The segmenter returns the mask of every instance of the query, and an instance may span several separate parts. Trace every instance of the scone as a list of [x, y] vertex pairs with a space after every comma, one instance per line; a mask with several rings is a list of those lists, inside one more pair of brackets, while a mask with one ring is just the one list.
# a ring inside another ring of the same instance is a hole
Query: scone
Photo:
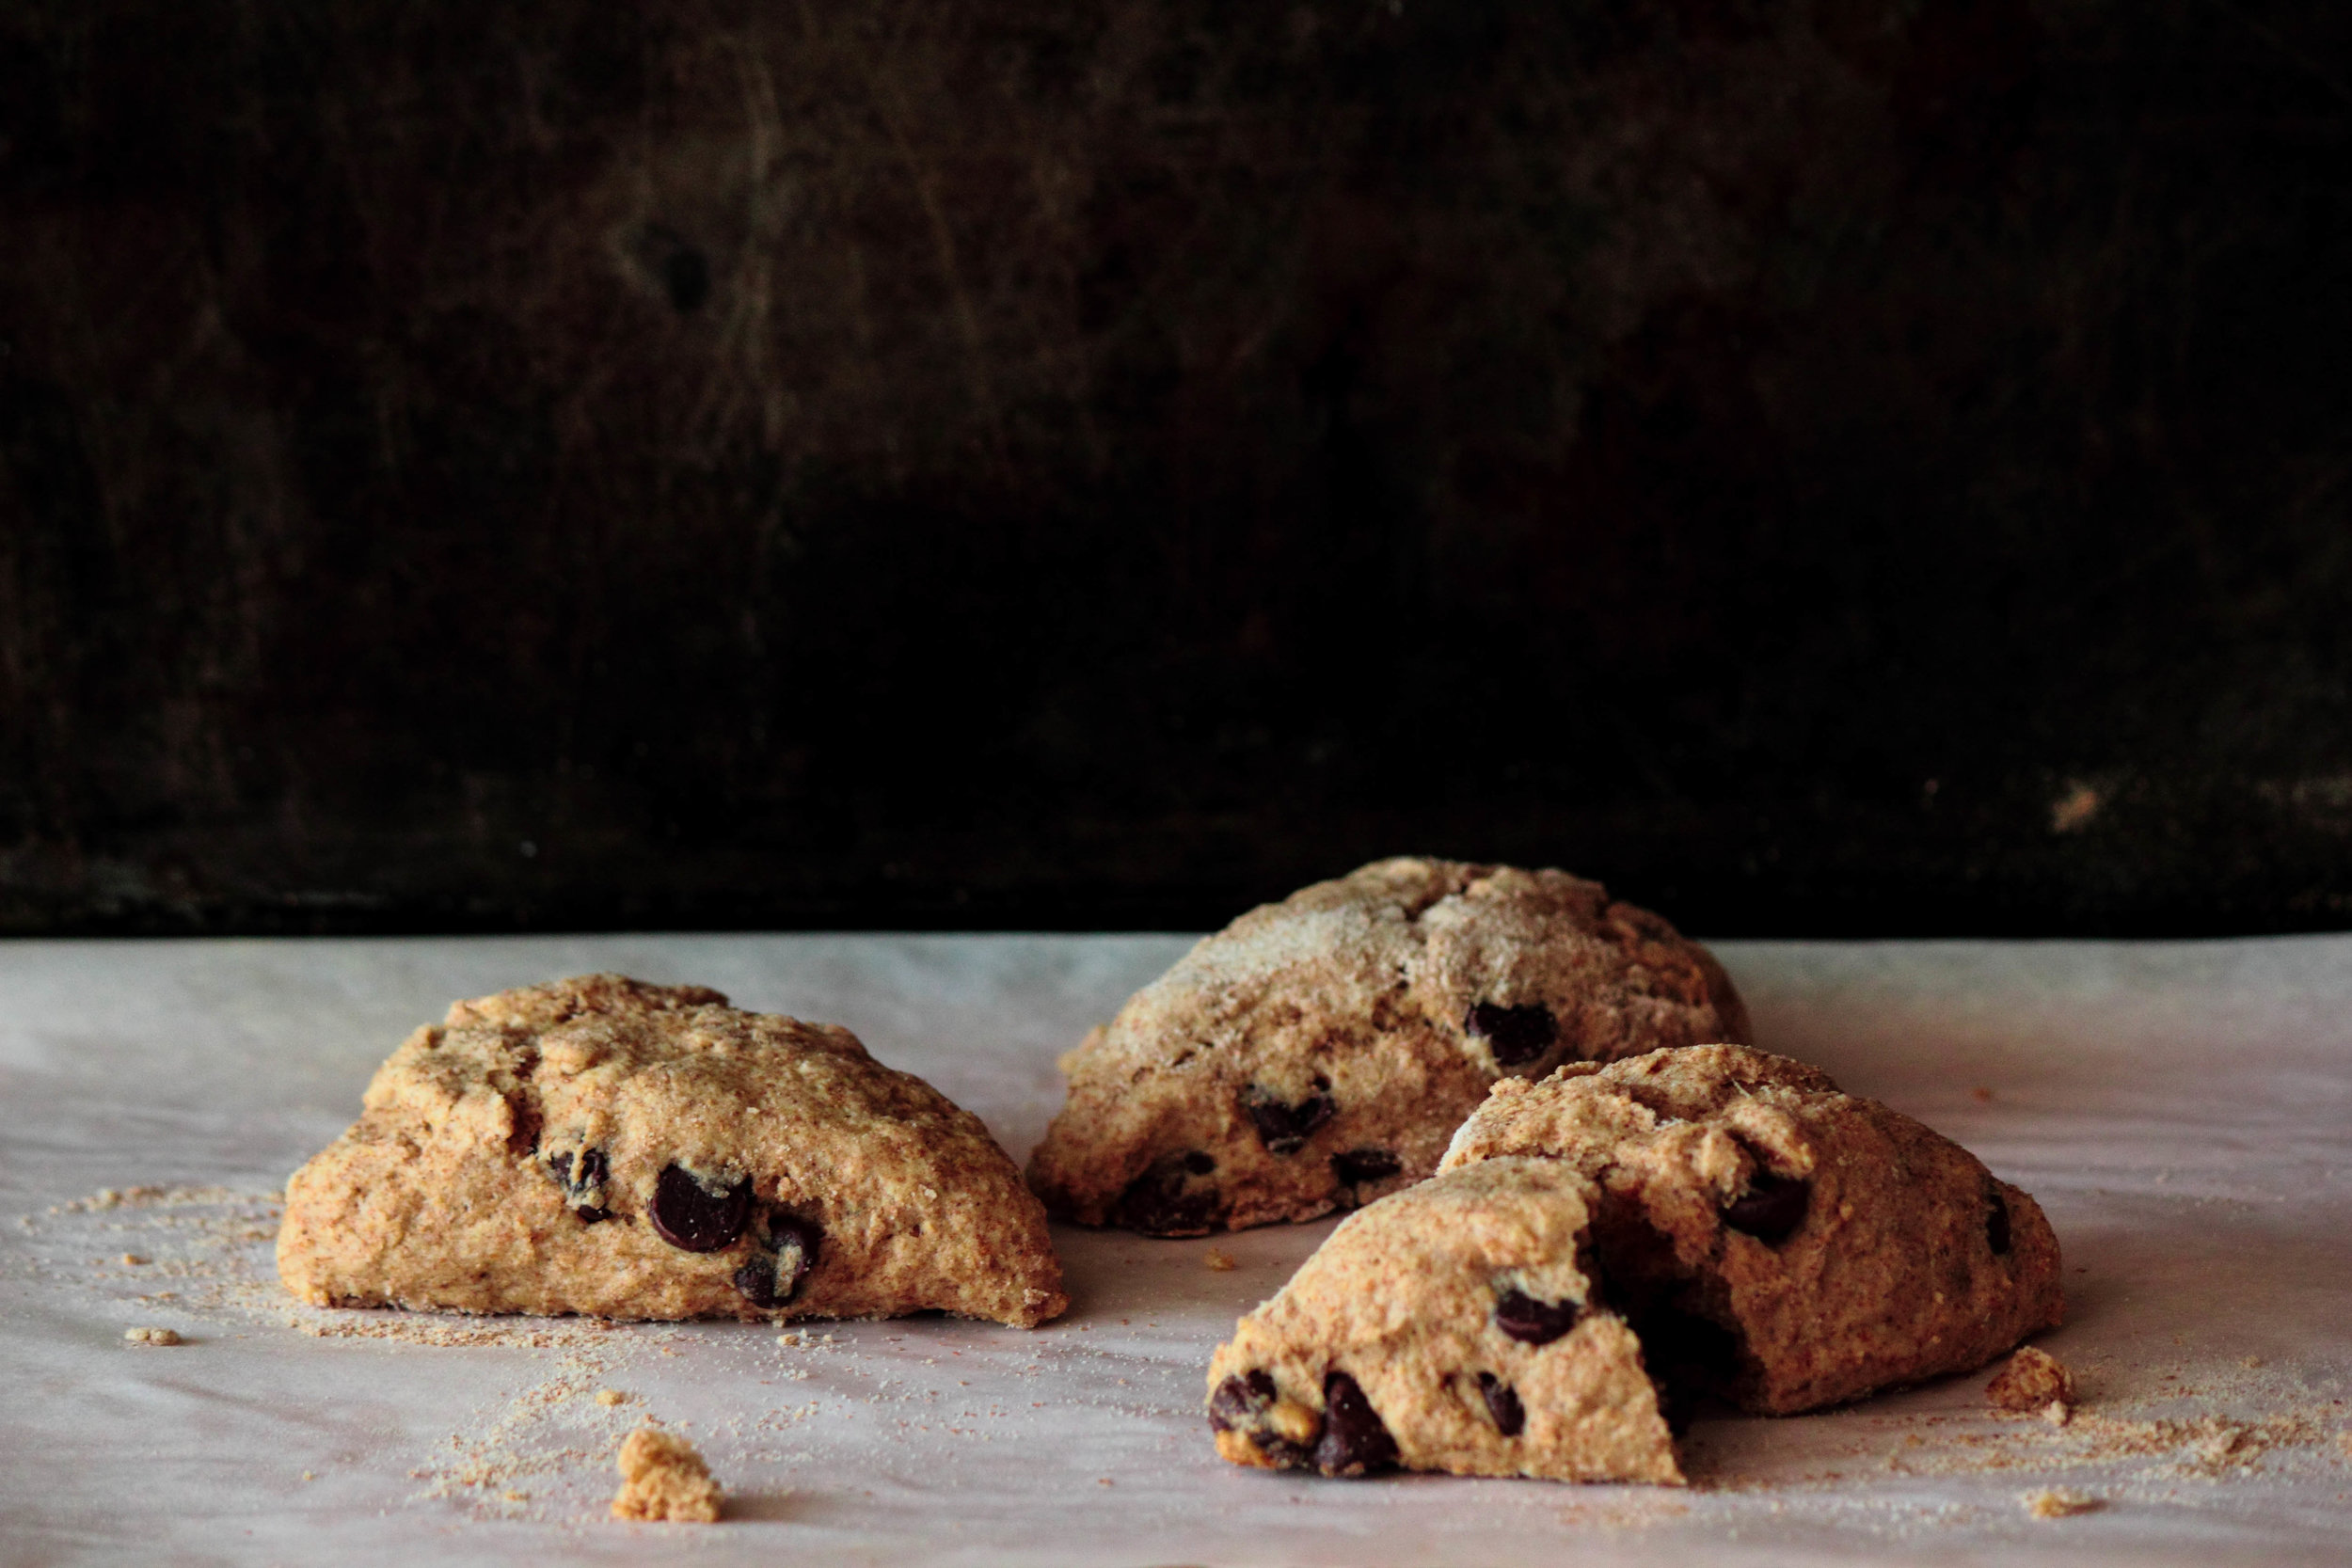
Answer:
[[1032, 1327], [1067, 1306], [1043, 1210], [980, 1122], [914, 1076], [879, 1065], [847, 1029], [735, 1010], [718, 991], [594, 974], [453, 1004], [442, 1026], [420, 1028], [374, 1074], [358, 1121], [291, 1179], [277, 1254], [281, 1279], [295, 1295], [326, 1307], [397, 1306], [488, 1313], [589, 1313], [620, 1319], [885, 1317], [931, 1308]]
[[1203, 942], [1062, 1059], [1069, 1099], [1029, 1163], [1029, 1182], [1057, 1216], [1170, 1237], [1310, 1218], [1403, 1188], [1431, 1174], [1454, 1129], [1500, 1076], [1540, 1076], [1564, 1062], [1613, 1059], [1663, 1047], [1749, 1038], [1747, 1014], [1722, 967], [1657, 915], [1610, 899], [1602, 886], [1563, 873], [1409, 858], [1384, 861], [1251, 911]]
[[1359, 1476], [1392, 1466], [1475, 1475], [1681, 1482], [1673, 1443], [1634, 1334], [1602, 1297], [1589, 1254], [1600, 1189], [1565, 1163], [1504, 1158], [1436, 1179], [1375, 1203], [1346, 1219], [1276, 1296], [1245, 1318], [1211, 1362], [1209, 1415], [1219, 1454], [1237, 1464]]
[[1677, 1393], [1720, 1395], [1755, 1413], [1786, 1414], [1852, 1399], [1874, 1389], [1979, 1368], [2063, 1317], [2058, 1244], [2039, 1206], [1956, 1144], [1884, 1104], [1843, 1093], [1820, 1070], [1763, 1052], [1704, 1046], [1602, 1065], [1571, 1063], [1542, 1082], [1504, 1081], [1457, 1132], [1440, 1169], [1462, 1173], [1486, 1161], [1549, 1157], [1597, 1182], [1603, 1194], [1596, 1239], [1609, 1291], [1643, 1339], [1647, 1366]]
[[1438, 1176], [1349, 1217], [1273, 1299], [1244, 1319], [1212, 1362], [1208, 1413], [1219, 1453], [1234, 1463], [1357, 1475], [1387, 1466], [1572, 1480], [1679, 1481], [1664, 1414], [1708, 1394], [1765, 1413], [1794, 1413], [1901, 1383], [1979, 1367], [2060, 1318], [2058, 1245], [2037, 1205], [1948, 1141], [1883, 1105], [1841, 1094], [1822, 1073], [1783, 1058], [1732, 1047], [1705, 1047], [1565, 1068], [1539, 1085], [1506, 1079], [1457, 1134]]

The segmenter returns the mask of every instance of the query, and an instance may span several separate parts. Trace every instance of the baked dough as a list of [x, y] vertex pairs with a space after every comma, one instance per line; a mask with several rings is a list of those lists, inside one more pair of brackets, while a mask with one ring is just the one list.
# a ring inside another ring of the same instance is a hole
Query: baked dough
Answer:
[[1611, 1293], [1643, 1339], [1648, 1368], [1675, 1392], [1719, 1395], [1754, 1413], [1787, 1414], [1853, 1399], [1878, 1388], [1978, 1369], [2063, 1317], [2058, 1244], [2039, 1206], [1957, 1145], [1883, 1103], [1842, 1093], [1825, 1073], [1786, 1058], [1737, 1047], [1698, 1047], [1608, 1064], [1568, 1064], [1539, 1084], [1506, 1079], [1456, 1132], [1441, 1168], [1455, 1172], [1490, 1159], [1536, 1156], [1558, 1160], [1598, 1183], [1604, 1195], [1595, 1242]]
[[1029, 1163], [1029, 1181], [1057, 1216], [1167, 1236], [1309, 1219], [1399, 1190], [1432, 1174], [1453, 1131], [1501, 1076], [1540, 1076], [1565, 1061], [1608, 1060], [1663, 1047], [1749, 1038], [1747, 1015], [1722, 967], [1657, 915], [1610, 899], [1601, 885], [1562, 873], [1411, 858], [1384, 861], [1253, 911], [1201, 942], [1062, 1060], [1069, 1099]]
[[359, 1121], [292, 1178], [277, 1252], [281, 1279], [294, 1294], [324, 1307], [396, 1306], [487, 1313], [588, 1313], [621, 1319], [886, 1317], [930, 1308], [1033, 1327], [1067, 1307], [1043, 1211], [980, 1122], [916, 1077], [877, 1064], [847, 1029], [731, 1009], [719, 992], [599, 974], [453, 1004], [443, 1025], [418, 1029], [374, 1074]]
[[1236, 1464], [1357, 1476], [1394, 1466], [1476, 1475], [1681, 1483], [1671, 1437], [1633, 1333], [1603, 1299], [1590, 1259], [1591, 1223], [1602, 1197], [1597, 1186], [1560, 1161], [1503, 1158], [1439, 1177], [1366, 1207], [1344, 1221], [1275, 1297], [1243, 1319], [1211, 1362], [1209, 1411], [1219, 1454]]

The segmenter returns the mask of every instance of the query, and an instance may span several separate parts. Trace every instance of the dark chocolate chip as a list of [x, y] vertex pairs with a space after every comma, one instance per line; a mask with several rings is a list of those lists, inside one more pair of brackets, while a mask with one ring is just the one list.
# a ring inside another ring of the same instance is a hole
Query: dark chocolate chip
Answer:
[[772, 1254], [755, 1253], [733, 1274], [732, 1280], [735, 1289], [752, 1305], [762, 1309], [771, 1309], [781, 1305], [787, 1298], [779, 1293], [779, 1259]]
[[1359, 1148], [1331, 1155], [1330, 1164], [1336, 1178], [1342, 1184], [1354, 1185], [1375, 1181], [1396, 1175], [1402, 1168], [1399, 1157], [1389, 1150], [1375, 1148]]
[[1507, 1438], [1518, 1435], [1524, 1428], [1524, 1409], [1513, 1387], [1490, 1372], [1481, 1371], [1478, 1375], [1479, 1386], [1488, 1410], [1499, 1433]]
[[1197, 1164], [1204, 1161], [1212, 1171], [1215, 1162], [1199, 1150], [1158, 1160], [1126, 1188], [1111, 1211], [1113, 1224], [1149, 1235], [1170, 1237], [1206, 1234], [1216, 1227], [1221, 1210], [1221, 1196], [1215, 1186], [1192, 1186], [1189, 1176], [1203, 1174]]
[[1337, 1105], [1328, 1094], [1317, 1092], [1295, 1103], [1286, 1102], [1269, 1091], [1252, 1084], [1244, 1092], [1241, 1104], [1264, 1148], [1270, 1152], [1283, 1156], [1299, 1150], [1309, 1135], [1337, 1114]]
[[1394, 1466], [1399, 1454], [1394, 1440], [1357, 1381], [1346, 1372], [1334, 1370], [1325, 1380], [1326, 1417], [1324, 1430], [1312, 1451], [1313, 1465], [1326, 1475], [1354, 1477]]
[[602, 1204], [603, 1187], [609, 1177], [609, 1160], [604, 1150], [591, 1149], [557, 1149], [544, 1156], [555, 1179], [564, 1188], [574, 1215], [584, 1224], [595, 1224], [611, 1217], [609, 1209]]
[[1225, 1431], [1249, 1425], [1271, 1405], [1276, 1397], [1276, 1386], [1270, 1374], [1262, 1370], [1254, 1370], [1245, 1375], [1230, 1376], [1220, 1383], [1210, 1401], [1210, 1418], [1213, 1430]]
[[2005, 1256], [2010, 1251], [2012, 1241], [2010, 1217], [2004, 1198], [1996, 1192], [1991, 1196], [1991, 1204], [1987, 1216], [1987, 1237], [1992, 1252], [1997, 1256]]
[[1213, 1173], [1216, 1167], [1216, 1160], [1204, 1151], [1196, 1150], [1185, 1153], [1182, 1158], [1182, 1165], [1186, 1172], [1196, 1175], [1205, 1175]]
[[779, 1302], [791, 1301], [803, 1282], [818, 1264], [823, 1232], [818, 1221], [777, 1208], [767, 1214], [765, 1244], [775, 1256], [776, 1295]]
[[755, 1306], [768, 1310], [789, 1303], [815, 1266], [822, 1235], [818, 1223], [783, 1209], [771, 1209], [763, 1218], [756, 1239], [759, 1248], [732, 1277], [736, 1288]]
[[1724, 1220], [1728, 1227], [1755, 1237], [1768, 1244], [1777, 1244], [1803, 1225], [1809, 1202], [1809, 1183], [1803, 1179], [1781, 1176], [1758, 1166], [1746, 1192], [1724, 1208]]
[[661, 1170], [648, 1214], [658, 1234], [666, 1242], [684, 1250], [700, 1253], [715, 1252], [728, 1246], [741, 1234], [749, 1215], [753, 1184], [746, 1179], [715, 1195], [707, 1190], [691, 1173], [674, 1164]]
[[1484, 1001], [1470, 1007], [1465, 1024], [1469, 1034], [1486, 1039], [1498, 1064], [1508, 1069], [1539, 1059], [1554, 1045], [1558, 1037], [1557, 1022], [1548, 1007], [1538, 1004], [1507, 1006]]
[[1582, 1311], [1582, 1303], [1572, 1301], [1554, 1303], [1541, 1302], [1514, 1288], [1503, 1291], [1497, 1298], [1493, 1318], [1498, 1328], [1512, 1339], [1534, 1345], [1545, 1345], [1564, 1336], [1573, 1327]]

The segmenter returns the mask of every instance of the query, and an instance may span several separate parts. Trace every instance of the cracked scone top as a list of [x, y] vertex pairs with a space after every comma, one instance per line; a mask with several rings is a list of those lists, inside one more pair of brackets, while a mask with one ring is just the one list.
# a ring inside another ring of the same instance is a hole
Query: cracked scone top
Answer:
[[321, 1306], [397, 1306], [491, 1313], [589, 1313], [622, 1319], [880, 1317], [934, 1308], [1032, 1327], [1067, 1306], [1043, 1212], [980, 1122], [916, 1077], [877, 1064], [847, 1029], [732, 1009], [717, 991], [594, 974], [453, 1004], [443, 1025], [420, 1028], [375, 1073], [359, 1120], [291, 1179], [278, 1250], [280, 1277], [294, 1293]]
[[1650, 1370], [1681, 1391], [1720, 1395], [1755, 1413], [1786, 1414], [1849, 1400], [1882, 1387], [1979, 1368], [2063, 1316], [2058, 1243], [2039, 1206], [1956, 1144], [1883, 1103], [1842, 1093], [1826, 1074], [1786, 1058], [1736, 1047], [1699, 1047], [1602, 1065], [1570, 1063], [1541, 1083], [1504, 1081], [1456, 1133], [1440, 1169], [1451, 1173], [1530, 1156], [1555, 1159], [1599, 1184], [1602, 1196], [1595, 1246], [1610, 1292], [1643, 1338]]
[[1541, 1075], [1565, 1061], [1613, 1059], [1663, 1047], [1749, 1038], [1747, 1015], [1722, 967], [1657, 915], [1610, 899], [1601, 885], [1561, 873], [1402, 857], [1375, 863], [1252, 911], [1202, 942], [1063, 1059], [1069, 1100], [1030, 1160], [1029, 1181], [1056, 1213], [1082, 1222], [1175, 1236], [1311, 1218], [1400, 1189], [1432, 1173], [1453, 1131], [1502, 1075]]

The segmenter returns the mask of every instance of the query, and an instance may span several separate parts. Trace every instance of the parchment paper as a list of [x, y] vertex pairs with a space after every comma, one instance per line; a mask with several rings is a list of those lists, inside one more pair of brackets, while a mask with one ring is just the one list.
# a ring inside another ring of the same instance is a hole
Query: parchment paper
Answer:
[[[1942, 1129], [2042, 1199], [2065, 1246], [2071, 1321], [2041, 1342], [2077, 1370], [2088, 1403], [2070, 1428], [1987, 1412], [1980, 1373], [1793, 1419], [1701, 1418], [1690, 1435], [1686, 1491], [1406, 1476], [1350, 1483], [1235, 1470], [1213, 1457], [1200, 1410], [1209, 1351], [1327, 1234], [1329, 1223], [1187, 1243], [1060, 1230], [1074, 1310], [1036, 1333], [940, 1319], [804, 1327], [798, 1344], [750, 1325], [620, 1326], [310, 1311], [277, 1291], [268, 1252], [283, 1177], [348, 1123], [377, 1061], [453, 998], [592, 968], [721, 986], [740, 1005], [850, 1024], [882, 1059], [928, 1076], [1024, 1158], [1059, 1101], [1053, 1058], [1184, 949], [1184, 937], [623, 937], [570, 939], [0, 944], [0, 1549], [7, 1562], [521, 1562], [1550, 1563], [1960, 1560], [2291, 1561], [2352, 1560], [2352, 938], [2190, 944], [1722, 944], [1768, 1046], [1808, 1060]], [[717, 1527], [623, 1526], [606, 1517], [619, 1436], [651, 1416], [696, 1440], [731, 1495]], [[2065, 1518], [2034, 1518], [2020, 1499], [2055, 1487], [2096, 1507]], [[141, 1325], [181, 1333], [174, 1348], [125, 1342]]]

